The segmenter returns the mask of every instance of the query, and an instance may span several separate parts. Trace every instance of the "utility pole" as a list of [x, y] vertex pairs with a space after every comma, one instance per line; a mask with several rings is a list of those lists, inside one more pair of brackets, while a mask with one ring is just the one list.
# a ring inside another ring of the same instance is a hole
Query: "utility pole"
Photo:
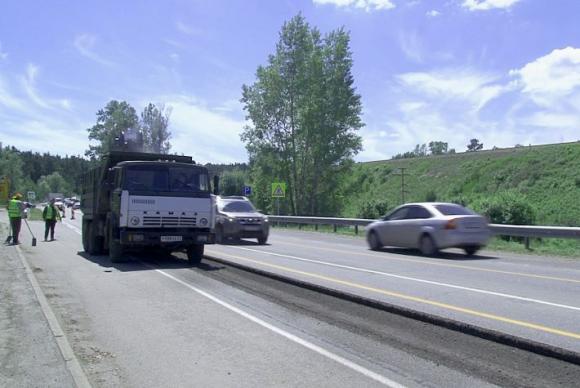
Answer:
[[401, 198], [403, 205], [405, 202], [405, 185], [404, 181], [405, 173], [406, 168], [401, 167]]
[[405, 194], [407, 194], [408, 193], [406, 189], [405, 178], [405, 170], [408, 168], [404, 167], [400, 167], [399, 170], [400, 170], [401, 180], [401, 203], [404, 204], [405, 202]]

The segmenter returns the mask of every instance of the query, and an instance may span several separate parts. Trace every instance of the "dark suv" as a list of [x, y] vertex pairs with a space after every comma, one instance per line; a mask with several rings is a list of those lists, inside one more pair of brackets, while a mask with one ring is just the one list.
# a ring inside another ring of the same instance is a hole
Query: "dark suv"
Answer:
[[237, 239], [244, 238], [256, 238], [259, 244], [266, 244], [269, 233], [269, 222], [267, 216], [258, 212], [247, 198], [242, 196], [216, 196], [217, 213], [216, 222], [216, 242], [221, 243], [225, 242], [229, 238]]

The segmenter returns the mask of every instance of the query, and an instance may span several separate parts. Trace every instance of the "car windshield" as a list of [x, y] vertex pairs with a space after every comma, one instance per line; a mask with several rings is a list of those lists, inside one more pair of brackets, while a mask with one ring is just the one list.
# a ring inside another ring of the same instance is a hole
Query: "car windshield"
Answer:
[[185, 167], [172, 167], [144, 165], [142, 166], [132, 166], [126, 169], [125, 176], [125, 183], [124, 188], [130, 191], [176, 192], [205, 192], [209, 191], [208, 179], [207, 174], [195, 168]]
[[223, 202], [218, 203], [218, 207], [220, 211], [225, 212], [239, 212], [239, 213], [243, 212], [247, 213], [248, 212], [254, 212], [255, 210], [252, 205], [252, 204], [246, 201], [229, 201]]
[[439, 205], [435, 205], [435, 208], [442, 214], [447, 216], [460, 215], [474, 215], [475, 213], [469, 209], [463, 207], [458, 205], [448, 204], [443, 204]]

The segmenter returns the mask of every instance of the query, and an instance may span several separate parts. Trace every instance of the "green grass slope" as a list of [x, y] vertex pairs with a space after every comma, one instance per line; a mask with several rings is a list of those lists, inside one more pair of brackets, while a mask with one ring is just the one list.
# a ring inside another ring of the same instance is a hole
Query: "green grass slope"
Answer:
[[451, 201], [474, 205], [486, 198], [508, 191], [515, 193], [532, 206], [536, 214], [535, 224], [543, 225], [580, 226], [580, 142], [572, 143], [514, 148], [449, 155], [360, 163], [355, 166], [351, 175], [346, 178], [342, 189], [343, 201], [343, 217], [360, 217], [366, 202], [372, 201], [384, 201], [383, 207], [393, 208], [401, 203], [401, 181], [400, 168], [405, 168], [406, 202], [434, 199], [441, 201]]

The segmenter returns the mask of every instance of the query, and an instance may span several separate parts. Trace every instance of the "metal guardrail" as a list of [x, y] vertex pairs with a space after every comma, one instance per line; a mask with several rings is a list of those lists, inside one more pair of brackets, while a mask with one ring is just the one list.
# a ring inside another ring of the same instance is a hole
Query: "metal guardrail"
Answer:
[[[490, 224], [490, 229], [495, 235], [499, 235], [526, 238], [526, 245], [529, 245], [529, 238], [565, 238], [580, 239], [580, 227], [533, 226], [523, 225], [514, 225]], [[316, 229], [320, 225], [332, 225], [335, 232], [338, 226], [353, 226], [357, 235], [359, 226], [365, 226], [376, 220], [365, 219], [343, 218], [321, 217], [282, 216], [281, 216], [269, 216], [269, 220], [279, 223], [287, 224], [310, 225], [314, 225]]]

